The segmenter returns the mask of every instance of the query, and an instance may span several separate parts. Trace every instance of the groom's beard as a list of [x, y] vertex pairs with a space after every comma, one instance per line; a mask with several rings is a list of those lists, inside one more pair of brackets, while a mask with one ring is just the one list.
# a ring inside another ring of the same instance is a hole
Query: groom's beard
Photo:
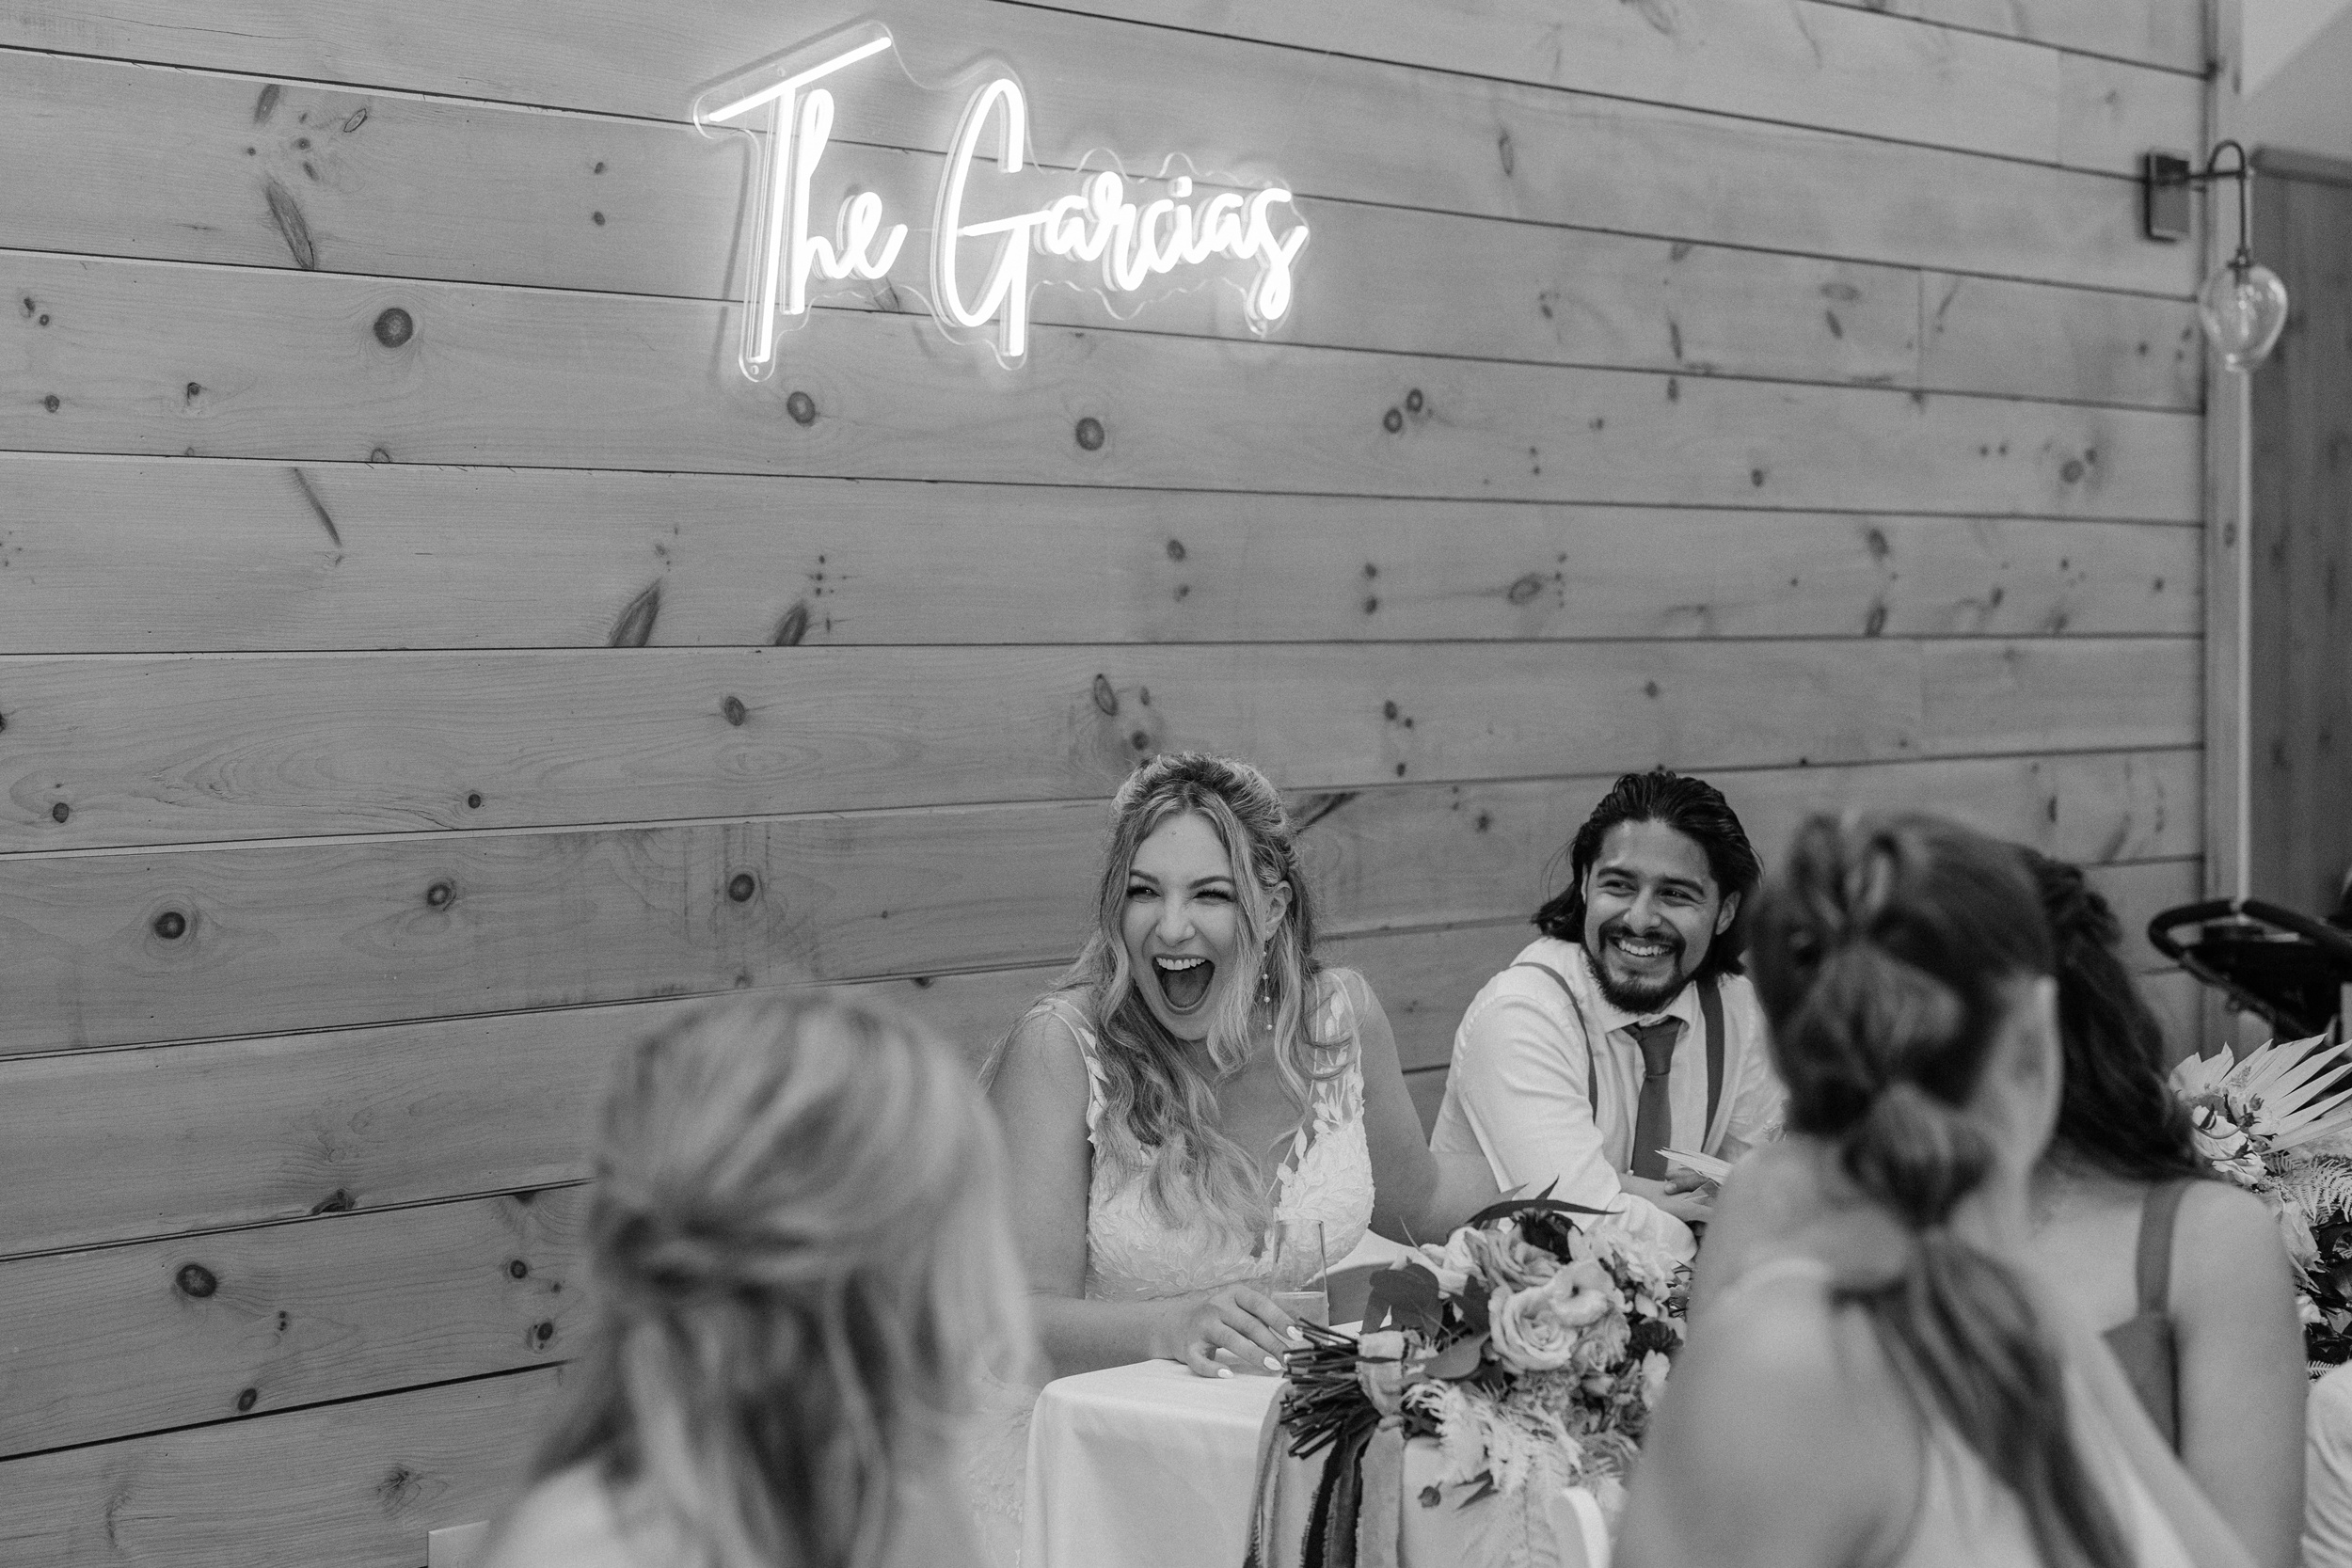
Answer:
[[[1670, 929], [1644, 937], [1668, 945], [1673, 967], [1667, 976], [1655, 982], [1613, 975], [1607, 958], [1596, 955], [1589, 946], [1581, 947], [1588, 969], [1604, 998], [1620, 1010], [1636, 1015], [1647, 1015], [1662, 1010], [1687, 985], [1690, 977], [1683, 968], [1684, 944], [1678, 935]], [[1622, 921], [1612, 921], [1597, 933], [1604, 949], [1613, 936], [1625, 933]]]

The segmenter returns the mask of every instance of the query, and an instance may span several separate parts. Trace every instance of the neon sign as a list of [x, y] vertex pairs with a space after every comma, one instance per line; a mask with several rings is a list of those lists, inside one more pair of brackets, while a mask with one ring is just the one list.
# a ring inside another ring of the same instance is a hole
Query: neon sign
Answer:
[[[1026, 355], [1033, 257], [1054, 266], [1092, 268], [1104, 297], [1142, 295], [1179, 268], [1206, 269], [1225, 261], [1257, 265], [1242, 294], [1250, 328], [1263, 334], [1289, 313], [1295, 262], [1310, 235], [1290, 190], [1278, 184], [1200, 192], [1190, 174], [1165, 182], [1166, 195], [1136, 204], [1119, 170], [1078, 171], [1078, 188], [1032, 210], [969, 222], [966, 200], [989, 182], [983, 146], [993, 128], [994, 173], [1019, 176], [1029, 162], [1027, 95], [1015, 76], [995, 73], [975, 91], [951, 139], [930, 230], [928, 305], [951, 338], [987, 341], [1003, 362], [1018, 362]], [[755, 382], [773, 373], [780, 323], [807, 319], [813, 279], [885, 281], [907, 246], [909, 225], [885, 222], [884, 199], [872, 190], [856, 192], [841, 202], [830, 235], [812, 231], [812, 183], [829, 144], [837, 108], [832, 89], [819, 84], [894, 47], [888, 28], [869, 22], [826, 40], [823, 57], [789, 71], [774, 62], [706, 95], [695, 104], [694, 122], [707, 134], [750, 131], [763, 159], [754, 186], [740, 367]], [[976, 272], [966, 265], [993, 241], [994, 248]], [[1289, 223], [1278, 226], [1276, 208], [1288, 209]]]

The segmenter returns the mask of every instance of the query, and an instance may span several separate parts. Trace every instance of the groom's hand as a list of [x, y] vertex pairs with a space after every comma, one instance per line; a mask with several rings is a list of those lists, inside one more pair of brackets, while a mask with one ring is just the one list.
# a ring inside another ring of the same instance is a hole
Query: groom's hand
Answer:
[[1663, 1180], [1627, 1176], [1620, 1178], [1621, 1187], [1690, 1225], [1703, 1225], [1711, 1222], [1716, 1185], [1689, 1171], [1676, 1170]]

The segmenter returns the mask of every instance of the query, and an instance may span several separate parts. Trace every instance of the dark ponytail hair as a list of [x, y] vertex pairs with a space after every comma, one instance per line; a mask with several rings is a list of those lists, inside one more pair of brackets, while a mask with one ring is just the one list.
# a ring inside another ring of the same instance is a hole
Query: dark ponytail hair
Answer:
[[1757, 988], [1772, 1027], [1773, 1057], [1788, 1087], [1788, 1126], [1838, 1146], [1847, 1174], [1915, 1234], [1904, 1270], [1882, 1285], [1842, 1288], [1837, 1299], [1862, 1307], [1897, 1370], [2020, 1498], [2044, 1562], [2130, 1568], [2125, 1541], [2069, 1433], [2060, 1363], [2042, 1339], [2030, 1300], [2013, 1271], [1950, 1230], [1950, 1213], [1992, 1171], [1996, 1150], [1988, 1131], [1967, 1110], [2021, 979], [2051, 974], [2054, 955], [2032, 883], [2011, 847], [1941, 820], [1912, 815], [1840, 823], [1817, 816], [1800, 831], [1783, 877], [1763, 895], [1751, 948]]
[[2056, 1159], [2121, 1179], [2153, 1182], [2209, 1176], [2209, 1168], [2196, 1152], [2187, 1110], [2166, 1083], [2162, 1030], [2118, 954], [2119, 925], [2105, 897], [2089, 886], [2080, 868], [2020, 847], [2038, 892], [2055, 943], [2065, 1084], [2051, 1153]]

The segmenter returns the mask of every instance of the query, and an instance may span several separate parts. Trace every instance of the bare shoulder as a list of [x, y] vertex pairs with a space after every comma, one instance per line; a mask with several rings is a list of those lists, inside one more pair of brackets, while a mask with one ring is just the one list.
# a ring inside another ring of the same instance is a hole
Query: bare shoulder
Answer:
[[478, 1568], [645, 1568], [625, 1544], [609, 1494], [589, 1465], [580, 1464], [534, 1484], [499, 1523]]
[[[1908, 1519], [1918, 1483], [1919, 1433], [1893, 1372], [1862, 1314], [1838, 1307], [1823, 1276], [1793, 1272], [1743, 1282], [1692, 1326], [1647, 1442], [1635, 1488], [1635, 1513], [1653, 1541], [1677, 1541], [1677, 1552], [1637, 1551], [1632, 1561], [1830, 1562], [1853, 1560], [1869, 1543], [1887, 1538]], [[1703, 1509], [1674, 1508], [1674, 1497], [1706, 1497]]]
[[[2176, 1277], [2199, 1294], [2217, 1300], [2242, 1299], [2250, 1291], [2271, 1292], [2287, 1286], [2292, 1273], [2277, 1221], [2265, 1205], [2253, 1195], [2219, 1180], [2196, 1181], [2183, 1194], [2175, 1224], [2172, 1252]], [[2192, 1265], [2185, 1275], [2180, 1266], [2185, 1260]]]

